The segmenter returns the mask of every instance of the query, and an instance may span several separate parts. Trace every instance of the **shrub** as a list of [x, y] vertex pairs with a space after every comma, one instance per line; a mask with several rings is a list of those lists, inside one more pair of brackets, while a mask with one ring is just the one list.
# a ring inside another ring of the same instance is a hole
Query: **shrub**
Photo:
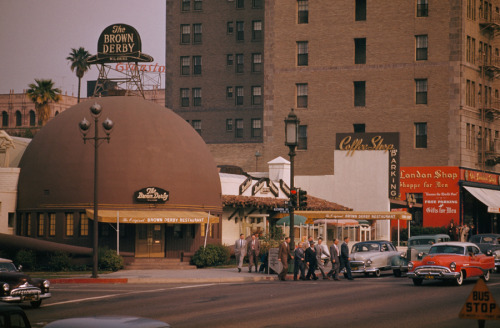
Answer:
[[115, 251], [108, 248], [100, 248], [99, 253], [98, 266], [100, 270], [109, 271], [117, 271], [123, 268], [124, 264], [123, 258], [119, 255]]
[[191, 260], [192, 264], [198, 267], [207, 267], [212, 266], [223, 265], [229, 263], [230, 251], [228, 247], [218, 244], [209, 244], [206, 248], [202, 245], [200, 248], [193, 256]]
[[14, 261], [17, 266], [21, 265], [23, 266], [23, 270], [32, 270], [36, 269], [36, 252], [33, 250], [23, 249], [18, 251], [15, 257]]
[[62, 252], [56, 252], [51, 254], [50, 253], [48, 264], [49, 262], [49, 267], [47, 268], [51, 271], [68, 271], [72, 270], [71, 260], [70, 256], [66, 253]]

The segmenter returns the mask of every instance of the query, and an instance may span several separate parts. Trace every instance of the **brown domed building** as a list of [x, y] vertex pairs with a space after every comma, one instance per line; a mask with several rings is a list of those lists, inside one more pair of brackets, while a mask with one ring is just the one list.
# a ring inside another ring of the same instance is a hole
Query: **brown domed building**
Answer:
[[[56, 117], [40, 130], [26, 150], [20, 164], [21, 169], [18, 187], [17, 234], [56, 242], [92, 248], [93, 234], [94, 160], [94, 146], [91, 139], [84, 144], [78, 123], [84, 118], [94, 124], [89, 109], [96, 101], [102, 108], [100, 123], [109, 117], [114, 123], [109, 143], [101, 139], [98, 157], [99, 245], [115, 249], [117, 244], [117, 231], [119, 227], [119, 247], [121, 252], [133, 252], [136, 257], [180, 257], [183, 252], [194, 252], [204, 243], [208, 216], [211, 215], [207, 239], [208, 243], [221, 242], [221, 229], [218, 216], [222, 210], [220, 181], [217, 168], [211, 154], [199, 134], [183, 119], [165, 107], [134, 97], [107, 97], [88, 100], [68, 109]], [[87, 137], [94, 137], [94, 126], [89, 129]], [[100, 125], [99, 136], [105, 136], [104, 131]]]

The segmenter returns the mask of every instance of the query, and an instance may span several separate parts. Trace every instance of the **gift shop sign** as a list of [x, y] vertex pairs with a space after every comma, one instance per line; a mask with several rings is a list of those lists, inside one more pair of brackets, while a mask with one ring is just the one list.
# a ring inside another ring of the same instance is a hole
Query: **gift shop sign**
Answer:
[[459, 218], [459, 210], [460, 206], [459, 197], [459, 186], [460, 172], [458, 167], [402, 167], [400, 173], [400, 183], [401, 199], [407, 199], [407, 194], [422, 194], [423, 198], [423, 212], [424, 226], [433, 226], [435, 227], [448, 225], [451, 219], [458, 223]]
[[389, 159], [389, 193], [388, 197], [391, 199], [397, 199], [399, 196], [399, 169], [400, 165], [399, 146], [399, 133], [336, 133], [336, 150], [341, 150], [346, 151], [346, 156], [352, 156], [355, 152], [360, 151], [378, 150], [388, 153]]

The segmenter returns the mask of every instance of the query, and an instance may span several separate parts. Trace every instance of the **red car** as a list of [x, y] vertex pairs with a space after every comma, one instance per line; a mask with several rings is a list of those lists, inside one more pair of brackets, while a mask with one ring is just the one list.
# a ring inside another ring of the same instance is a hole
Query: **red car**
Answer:
[[456, 285], [461, 286], [465, 278], [478, 277], [482, 277], [485, 281], [489, 281], [490, 277], [490, 273], [495, 267], [494, 257], [481, 252], [478, 246], [472, 243], [464, 242], [445, 242], [434, 244], [430, 249], [428, 255], [424, 257], [421, 261], [410, 261], [408, 266], [409, 270], [407, 276], [412, 279], [414, 284], [418, 286], [422, 284], [423, 280], [446, 280], [453, 281]]

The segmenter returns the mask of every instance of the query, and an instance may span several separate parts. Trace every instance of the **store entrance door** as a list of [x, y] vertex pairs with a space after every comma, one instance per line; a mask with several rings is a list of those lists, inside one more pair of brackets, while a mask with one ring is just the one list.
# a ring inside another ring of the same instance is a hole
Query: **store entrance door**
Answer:
[[165, 230], [163, 224], [137, 224], [136, 229], [136, 240], [135, 257], [165, 257], [165, 251], [164, 247], [165, 243]]

